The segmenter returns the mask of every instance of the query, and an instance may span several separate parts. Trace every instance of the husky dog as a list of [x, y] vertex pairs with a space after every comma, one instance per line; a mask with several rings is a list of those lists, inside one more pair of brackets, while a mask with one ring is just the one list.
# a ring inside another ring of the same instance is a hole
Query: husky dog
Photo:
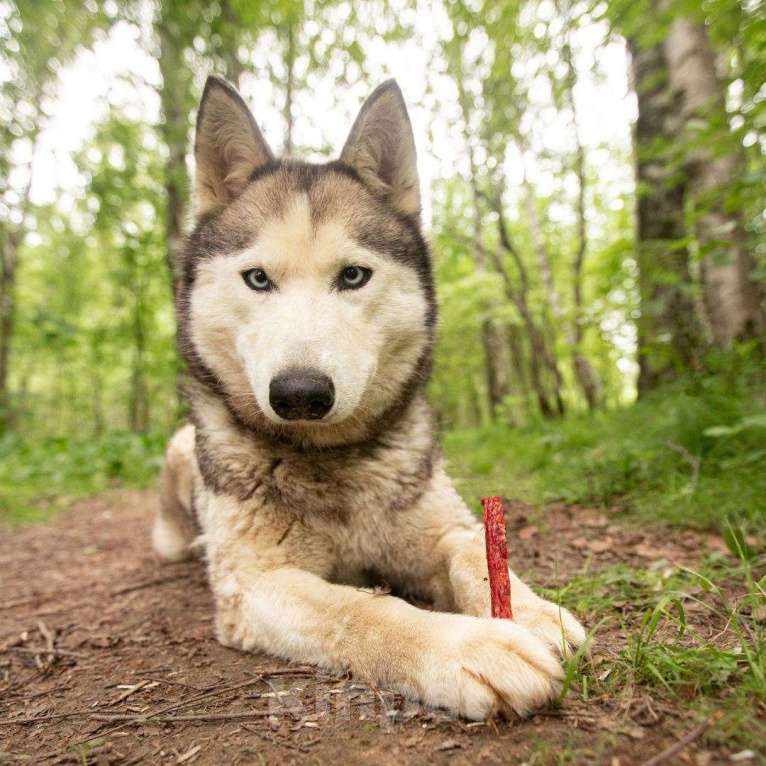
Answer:
[[[483, 530], [446, 477], [423, 388], [431, 365], [436, 309], [430, 255], [419, 224], [420, 203], [414, 140], [402, 93], [394, 80], [383, 84], [366, 100], [337, 161], [315, 164], [275, 159], [240, 94], [224, 81], [210, 77], [204, 90], [196, 126], [195, 226], [184, 247], [177, 297], [180, 350], [189, 368], [191, 420], [170, 442], [161, 483], [161, 505], [153, 531], [154, 549], [166, 560], [180, 560], [197, 544], [204, 548], [216, 609], [216, 633], [222, 644], [342, 671], [474, 720], [512, 711], [522, 715], [556, 696], [563, 675], [560, 657], [585, 640], [584, 629], [568, 611], [540, 598], [511, 572], [514, 621], [491, 619]], [[366, 587], [377, 581], [389, 583], [395, 592], [431, 601], [434, 612]]]

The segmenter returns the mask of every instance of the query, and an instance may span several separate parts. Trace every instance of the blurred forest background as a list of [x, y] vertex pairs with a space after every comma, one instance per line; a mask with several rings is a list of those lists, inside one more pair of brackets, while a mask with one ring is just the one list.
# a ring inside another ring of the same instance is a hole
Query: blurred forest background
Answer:
[[[274, 148], [303, 159], [334, 157], [365, 94], [386, 76], [397, 75], [412, 112], [422, 168], [427, 227], [433, 246], [441, 310], [439, 343], [430, 394], [445, 433], [447, 451], [467, 499], [496, 490], [529, 500], [610, 503], [671, 520], [723, 527], [727, 519], [763, 526], [766, 491], [766, 394], [764, 366], [766, 267], [766, 12], [759, 0], [439, 0], [189, 1], [0, 0], [0, 513], [28, 516], [43, 497], [47, 505], [118, 482], [149, 484], [157, 472], [165, 439], [185, 414], [176, 387], [183, 374], [175, 353], [171, 285], [176, 254], [189, 217], [190, 148], [195, 110], [207, 73], [218, 72], [240, 87]], [[60, 105], [86, 103], [94, 102], [93, 117], [74, 137]], [[106, 92], [90, 94], [88, 70], [106, 67], [112, 79]], [[67, 158], [50, 159], [54, 143]]]

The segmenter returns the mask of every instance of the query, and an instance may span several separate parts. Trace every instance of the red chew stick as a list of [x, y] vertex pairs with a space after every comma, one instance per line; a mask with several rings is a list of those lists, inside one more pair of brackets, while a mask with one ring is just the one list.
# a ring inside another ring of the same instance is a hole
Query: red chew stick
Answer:
[[511, 604], [511, 592], [508, 565], [508, 554], [505, 524], [501, 498], [496, 496], [481, 499], [484, 512], [484, 522], [487, 560], [491, 598], [491, 611], [493, 617], [513, 619]]

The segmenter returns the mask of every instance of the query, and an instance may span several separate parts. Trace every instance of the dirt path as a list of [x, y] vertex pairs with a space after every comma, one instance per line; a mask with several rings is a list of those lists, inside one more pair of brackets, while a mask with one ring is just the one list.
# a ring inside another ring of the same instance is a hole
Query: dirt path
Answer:
[[[700, 722], [696, 713], [640, 694], [591, 696], [585, 703], [575, 688], [560, 708], [550, 709], [524, 721], [472, 724], [422, 709], [391, 694], [368, 689], [345, 677], [333, 677], [309, 668], [295, 668], [266, 656], [242, 654], [219, 646], [212, 637], [212, 605], [201, 563], [160, 565], [149, 551], [148, 530], [155, 499], [152, 493], [122, 491], [81, 503], [46, 526], [0, 527], [0, 762], [129, 764], [146, 763], [226, 764], [319, 763], [604, 763], [616, 766], [642, 763], [680, 739]], [[511, 557], [519, 572], [535, 572], [532, 583], [556, 588], [586, 565], [596, 569], [621, 560], [642, 567], [658, 548], [678, 562], [694, 565], [702, 545], [694, 533], [668, 534], [627, 528], [594, 511], [557, 507], [538, 518], [522, 505], [511, 505], [509, 527], [518, 544]], [[669, 757], [665, 763], [728, 764], [730, 749], [705, 747], [698, 737], [683, 754]], [[626, 643], [625, 631], [616, 627], [600, 637], [594, 650], [594, 668], [608, 662]], [[157, 720], [134, 720], [151, 713]]]

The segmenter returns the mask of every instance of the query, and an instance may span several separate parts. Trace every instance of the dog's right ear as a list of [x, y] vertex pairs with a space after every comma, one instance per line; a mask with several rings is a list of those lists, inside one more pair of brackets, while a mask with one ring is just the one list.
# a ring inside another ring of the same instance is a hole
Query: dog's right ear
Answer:
[[252, 114], [235, 88], [221, 78], [210, 76], [206, 82], [197, 117], [195, 141], [195, 213], [197, 217], [225, 206], [245, 189], [253, 172], [261, 166], [273, 161], [274, 157], [259, 129]]

